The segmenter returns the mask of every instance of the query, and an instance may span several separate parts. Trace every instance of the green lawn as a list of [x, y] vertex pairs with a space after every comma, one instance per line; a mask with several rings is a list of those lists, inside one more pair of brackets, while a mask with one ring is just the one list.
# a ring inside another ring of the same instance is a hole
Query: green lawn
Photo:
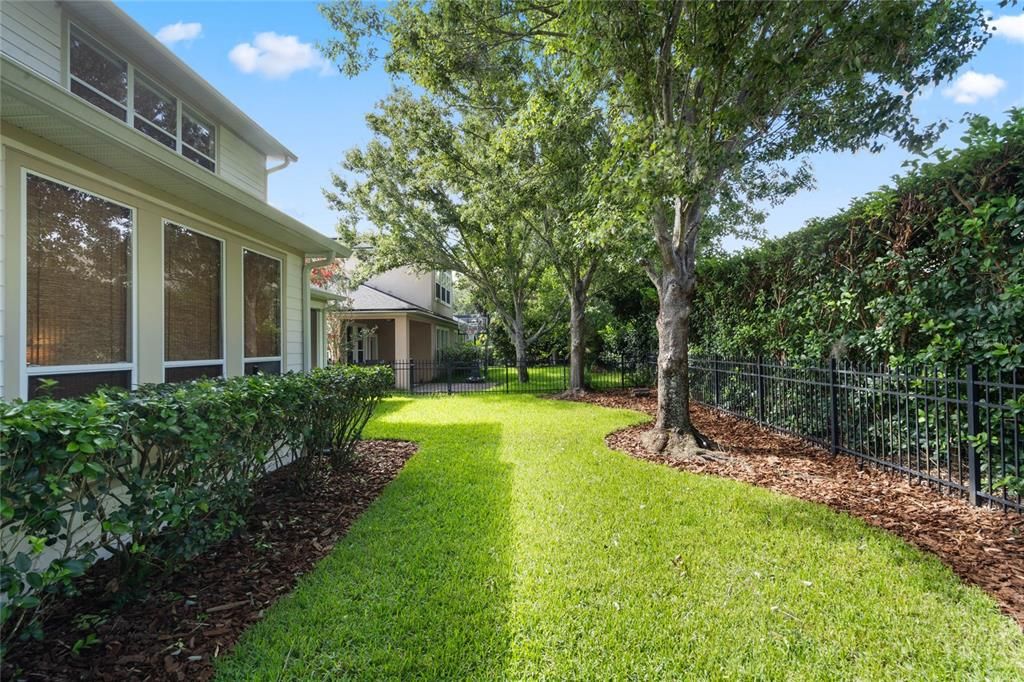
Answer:
[[639, 414], [524, 396], [472, 396], [387, 400], [365, 435], [419, 441], [421, 450], [326, 559], [252, 629], [219, 668], [221, 679], [752, 679], [1024, 679], [1024, 636], [979, 590], [965, 586], [936, 559], [858, 521], [817, 506], [731, 481], [687, 474], [608, 451], [601, 438], [609, 431], [644, 419]]
[[[530, 367], [528, 371], [529, 383], [519, 383], [516, 368], [498, 365], [487, 368], [486, 380], [497, 385], [487, 390], [494, 392], [504, 392], [507, 380], [511, 391], [524, 391], [539, 392], [546, 391], [557, 392], [565, 390], [568, 385], [568, 367], [563, 365], [552, 366], [542, 365]], [[622, 385], [622, 374], [619, 370], [596, 371], [587, 370], [585, 374], [588, 384], [594, 389], [617, 388]]]

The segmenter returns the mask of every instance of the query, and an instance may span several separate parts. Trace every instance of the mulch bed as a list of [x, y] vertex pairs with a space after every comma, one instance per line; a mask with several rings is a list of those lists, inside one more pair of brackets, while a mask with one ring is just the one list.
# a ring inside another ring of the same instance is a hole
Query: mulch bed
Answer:
[[[246, 530], [192, 561], [176, 573], [149, 585], [149, 597], [118, 610], [102, 610], [109, 597], [104, 590], [113, 573], [102, 561], [89, 572], [82, 594], [61, 604], [45, 624], [46, 640], [15, 646], [4, 662], [3, 679], [58, 680], [206, 680], [213, 676], [213, 660], [228, 651], [247, 627], [262, 617], [266, 608], [292, 590], [297, 580], [326, 555], [417, 449], [414, 444], [395, 441], [363, 441], [358, 445], [360, 456], [348, 472], [324, 475], [307, 494], [298, 492], [288, 482], [288, 466], [274, 472], [260, 482]], [[104, 620], [90, 630], [101, 640], [75, 656], [70, 648], [87, 633], [75, 625], [76, 617], [94, 615]]]
[[[920, 548], [935, 554], [964, 580], [982, 588], [996, 599], [1003, 611], [1024, 627], [1024, 515], [975, 507], [964, 501], [893, 473], [859, 465], [851, 456], [836, 455], [802, 440], [759, 427], [752, 422], [694, 403], [690, 409], [695, 426], [719, 445], [731, 461], [723, 462], [695, 459], [682, 461], [648, 453], [640, 442], [640, 436], [649, 426], [631, 427], [607, 436], [608, 447], [640, 458], [692, 472], [732, 478], [810, 501], [822, 503], [896, 534]], [[634, 396], [627, 390], [583, 394], [575, 399], [608, 407], [631, 409], [654, 414], [657, 400], [653, 395]]]

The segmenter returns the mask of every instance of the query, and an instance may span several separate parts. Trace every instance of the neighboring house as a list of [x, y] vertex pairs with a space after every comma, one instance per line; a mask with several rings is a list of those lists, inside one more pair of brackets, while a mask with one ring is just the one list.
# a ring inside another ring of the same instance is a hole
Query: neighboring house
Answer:
[[372, 277], [349, 293], [350, 307], [345, 312], [348, 322], [346, 333], [347, 361], [353, 363], [385, 362], [396, 363], [397, 370], [411, 362], [424, 366], [423, 375], [417, 374], [415, 381], [426, 380], [428, 370], [425, 366], [437, 361], [444, 349], [458, 342], [458, 324], [453, 318], [453, 284], [451, 272], [420, 273], [409, 267], [399, 267]]
[[267, 203], [267, 176], [296, 160], [295, 156], [111, 2], [4, 1], [0, 3], [0, 191], [0, 395], [8, 399], [35, 396], [46, 378], [59, 381], [55, 395], [80, 394], [104, 384], [131, 387], [143, 383], [307, 369], [323, 362], [322, 302], [310, 299], [309, 269], [351, 251]]

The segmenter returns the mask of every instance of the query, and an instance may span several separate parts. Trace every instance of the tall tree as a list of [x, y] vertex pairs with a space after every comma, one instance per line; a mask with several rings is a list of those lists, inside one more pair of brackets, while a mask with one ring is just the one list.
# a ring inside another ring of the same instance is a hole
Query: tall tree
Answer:
[[[584, 330], [587, 299], [599, 276], [608, 269], [615, 242], [606, 239], [611, 232], [602, 228], [610, 213], [602, 207], [609, 199], [594, 191], [594, 174], [606, 175], [604, 165], [611, 148], [604, 103], [599, 101], [600, 89], [570, 87], [570, 71], [557, 55], [545, 53], [541, 45], [518, 39], [516, 23], [494, 14], [494, 5], [442, 1], [437, 3], [397, 2], [383, 13], [350, 1], [326, 7], [325, 14], [342, 34], [325, 50], [332, 59], [344, 59], [347, 72], [365, 67], [367, 55], [358, 49], [359, 40], [376, 30], [384, 33], [392, 46], [385, 59], [390, 71], [409, 77], [429, 94], [456, 111], [460, 121], [484, 118], [495, 126], [490, 137], [489, 164], [474, 167], [473, 173], [492, 172], [489, 200], [505, 208], [505, 225], [527, 225], [545, 250], [569, 302], [570, 350], [569, 392], [583, 391], [585, 358]], [[477, 34], [462, 29], [480, 24], [489, 25], [496, 40], [482, 45]]]
[[644, 266], [659, 295], [658, 415], [646, 442], [649, 448], [687, 454], [706, 445], [689, 420], [688, 340], [700, 237], [742, 218], [743, 204], [758, 200], [776, 201], [811, 182], [806, 167], [789, 174], [786, 164], [816, 151], [880, 148], [879, 136], [918, 150], [938, 134], [936, 126], [919, 126], [911, 109], [916, 93], [953, 75], [987, 39], [982, 13], [972, 0], [900, 2], [754, 2], [732, 3], [675, 0], [662, 2], [523, 4], [532, 36], [573, 59], [580, 81], [605, 84], [616, 119], [615, 142], [619, 185], [640, 199], [655, 249]]
[[763, 0], [730, 3], [711, 0], [655, 0], [621, 3], [562, 0], [431, 0], [409, 0], [389, 8], [390, 19], [348, 11], [347, 38], [335, 48], [350, 64], [362, 55], [360, 37], [374, 30], [387, 32], [392, 43], [391, 65], [423, 83], [435, 83], [453, 96], [471, 97], [472, 78], [516, 54], [515, 45], [559, 56], [568, 64], [577, 87], [601, 91], [612, 123], [612, 149], [603, 186], [618, 201], [631, 202], [646, 227], [646, 249], [640, 249], [644, 268], [659, 294], [658, 414], [646, 440], [650, 448], [686, 455], [707, 445], [689, 419], [688, 330], [696, 282], [696, 261], [703, 244], [716, 233], [759, 218], [751, 206], [780, 200], [812, 182], [811, 172], [800, 160], [812, 152], [882, 148], [881, 138], [917, 151], [935, 139], [942, 126], [922, 126], [911, 111], [917, 93], [952, 76], [988, 40], [983, 13], [974, 0], [950, 0], [778, 2]]
[[376, 241], [375, 268], [384, 269], [398, 265], [412, 265], [427, 269], [453, 270], [461, 274], [501, 319], [515, 349], [520, 381], [528, 381], [527, 361], [529, 345], [551, 324], [550, 320], [532, 329], [527, 328], [526, 310], [538, 281], [549, 261], [533, 229], [522, 219], [518, 172], [494, 153], [498, 129], [492, 115], [457, 114], [441, 102], [428, 96], [415, 97], [404, 89], [390, 95], [367, 120], [374, 137], [365, 149], [352, 149], [345, 158], [344, 168], [361, 179], [351, 183], [334, 174], [334, 189], [324, 194], [350, 225], [366, 220], [380, 230]]

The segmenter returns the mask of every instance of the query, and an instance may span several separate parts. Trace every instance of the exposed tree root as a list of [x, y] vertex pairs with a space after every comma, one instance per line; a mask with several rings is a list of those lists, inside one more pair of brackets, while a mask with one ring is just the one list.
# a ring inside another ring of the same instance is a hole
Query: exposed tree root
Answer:
[[662, 429], [654, 428], [641, 435], [641, 442], [649, 452], [682, 461], [698, 459], [725, 464], [735, 464], [744, 465], [741, 461], [720, 452], [716, 443], [695, 429], [685, 432], [675, 429]]
[[570, 388], [561, 393], [554, 396], [555, 399], [564, 400], [580, 400], [585, 398], [591, 391], [589, 387], [585, 387], [581, 388]]

